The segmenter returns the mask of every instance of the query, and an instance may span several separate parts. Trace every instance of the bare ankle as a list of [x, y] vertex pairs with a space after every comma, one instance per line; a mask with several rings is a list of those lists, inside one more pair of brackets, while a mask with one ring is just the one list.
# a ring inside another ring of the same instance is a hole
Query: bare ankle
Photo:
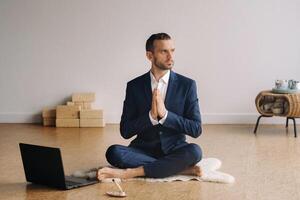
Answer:
[[125, 173], [127, 177], [131, 178], [140, 176], [144, 176], [145, 175], [144, 170], [144, 168], [143, 167], [140, 167], [136, 168], [129, 168], [125, 170]]

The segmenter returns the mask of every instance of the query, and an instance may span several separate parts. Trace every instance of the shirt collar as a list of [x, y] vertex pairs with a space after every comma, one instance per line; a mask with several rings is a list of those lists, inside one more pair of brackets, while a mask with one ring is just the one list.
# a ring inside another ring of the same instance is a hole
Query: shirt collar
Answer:
[[[159, 79], [161, 80], [166, 84], [168, 84], [170, 75], [170, 70], [168, 70], [168, 72], [162, 77]], [[150, 70], [151, 83], [152, 82], [157, 82], [154, 76]]]

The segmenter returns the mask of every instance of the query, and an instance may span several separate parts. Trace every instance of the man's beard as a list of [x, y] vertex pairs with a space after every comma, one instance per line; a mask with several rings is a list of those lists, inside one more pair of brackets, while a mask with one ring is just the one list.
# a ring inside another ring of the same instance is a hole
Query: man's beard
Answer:
[[167, 70], [172, 69], [172, 68], [174, 65], [174, 60], [171, 65], [166, 65], [160, 62], [158, 62], [155, 58], [154, 60], [154, 65], [158, 67], [159, 69], [163, 70]]

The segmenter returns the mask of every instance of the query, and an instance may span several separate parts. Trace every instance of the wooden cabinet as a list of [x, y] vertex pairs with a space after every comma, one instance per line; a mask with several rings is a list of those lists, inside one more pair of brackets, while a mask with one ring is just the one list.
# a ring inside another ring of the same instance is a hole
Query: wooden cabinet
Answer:
[[259, 122], [262, 116], [263, 117], [271, 117], [273, 116], [286, 117], [286, 126], [288, 129], [288, 123], [290, 119], [294, 122], [294, 131], [295, 137], [297, 137], [296, 124], [295, 118], [299, 118], [300, 116], [300, 93], [286, 94], [282, 94], [272, 93], [272, 91], [261, 91], [257, 96], [255, 100], [256, 107], [258, 111], [261, 115], [258, 117], [255, 128], [254, 133], [256, 133]]

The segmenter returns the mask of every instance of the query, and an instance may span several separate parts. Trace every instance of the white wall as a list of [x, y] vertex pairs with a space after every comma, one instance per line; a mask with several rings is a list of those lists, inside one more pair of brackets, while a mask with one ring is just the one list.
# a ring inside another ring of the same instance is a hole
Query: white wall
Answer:
[[[0, 0], [0, 7], [0, 122], [29, 122], [38, 121], [41, 109], [46, 106], [54, 106], [65, 101], [73, 92], [90, 91], [96, 92], [97, 98], [94, 106], [105, 110], [106, 121], [110, 123], [119, 123], [125, 91], [126, 82], [150, 69], [150, 63], [146, 60], [144, 47], [146, 39], [153, 33], [167, 32], [175, 39], [176, 53], [174, 71], [195, 79], [197, 83], [201, 110], [204, 123], [254, 123], [258, 114], [255, 107], [254, 101], [258, 91], [272, 88], [275, 79], [300, 79], [300, 0], [188, 0], [184, 1], [176, 0], [163, 1], [159, 0], [146, 1], [136, 0], [109, 0], [105, 1], [87, 0]], [[267, 119], [266, 123], [284, 122], [284, 119]]]

